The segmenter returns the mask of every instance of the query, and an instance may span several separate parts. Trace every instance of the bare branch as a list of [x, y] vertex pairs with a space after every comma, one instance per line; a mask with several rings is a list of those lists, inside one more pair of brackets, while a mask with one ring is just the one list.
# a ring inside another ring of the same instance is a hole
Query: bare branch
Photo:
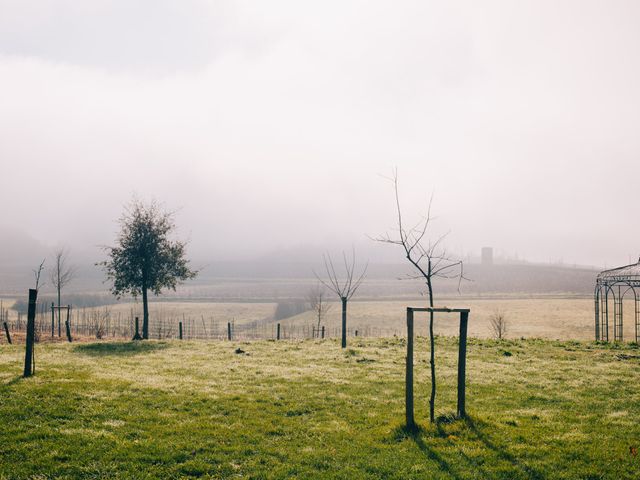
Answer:
[[368, 261], [364, 268], [362, 273], [353, 286], [353, 287], [350, 292], [350, 294], [348, 298], [351, 298], [356, 292], [360, 286], [365, 277], [368, 267], [369, 264]]
[[37, 269], [33, 270], [35, 277], [36, 282], [35, 283], [35, 290], [38, 290], [40, 286], [40, 282], [41, 274], [43, 270], [45, 261], [47, 259], [43, 259], [43, 260]]
[[322, 284], [341, 298], [349, 299], [353, 296], [364, 279], [368, 266], [368, 262], [361, 273], [354, 282], [356, 267], [356, 257], [355, 248], [352, 248], [352, 259], [348, 258], [344, 251], [342, 255], [343, 257], [344, 275], [341, 279], [337, 273], [332, 258], [328, 253], [323, 254], [323, 258], [326, 274], [328, 280], [321, 278], [315, 271], [313, 272], [316, 277]]
[[[437, 278], [445, 278], [458, 279], [458, 291], [461, 281], [465, 280], [462, 261], [456, 260], [450, 257], [445, 249], [441, 247], [449, 232], [439, 236], [434, 240], [429, 239], [425, 244], [433, 218], [432, 214], [433, 198], [432, 193], [428, 203], [426, 215], [409, 230], [405, 230], [400, 198], [397, 169], [394, 169], [390, 178], [394, 191], [394, 196], [397, 218], [397, 238], [392, 237], [388, 232], [374, 239], [381, 243], [401, 246], [404, 251], [404, 255], [407, 260], [418, 273], [414, 276], [408, 276], [413, 279], [423, 279], [428, 287], [430, 302], [433, 302], [433, 286], [432, 279]], [[460, 268], [459, 272], [452, 272], [458, 267]]]
[[69, 252], [64, 248], [60, 248], [55, 252], [53, 260], [53, 266], [50, 272], [50, 279], [54, 288], [59, 292], [73, 280], [76, 274], [77, 268], [68, 264], [68, 258]]

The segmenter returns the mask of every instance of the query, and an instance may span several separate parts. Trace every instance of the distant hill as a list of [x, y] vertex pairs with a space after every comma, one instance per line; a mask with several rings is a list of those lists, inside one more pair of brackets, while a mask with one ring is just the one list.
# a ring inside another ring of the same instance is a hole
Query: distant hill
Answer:
[[[166, 295], [167, 298], [203, 298], [232, 301], [269, 301], [281, 298], [298, 298], [306, 296], [310, 288], [318, 282], [314, 275], [314, 269], [322, 278], [324, 273], [322, 265], [305, 262], [261, 261], [212, 262], [205, 265], [197, 279]], [[459, 283], [455, 280], [438, 278], [435, 282], [436, 293], [450, 295], [461, 293], [465, 295], [523, 294], [530, 295], [563, 294], [590, 295], [593, 291], [597, 270], [591, 268], [533, 264], [507, 264], [488, 266], [469, 264], [464, 267], [464, 276], [470, 280]], [[407, 279], [413, 273], [406, 264], [369, 264], [366, 280], [359, 293], [359, 298], [397, 298], [417, 296], [424, 290], [424, 282]], [[33, 284], [33, 272], [34, 265], [0, 265], [0, 295], [21, 295]], [[98, 293], [107, 291], [102, 270], [91, 263], [79, 263], [77, 277], [69, 287], [68, 293]], [[43, 294], [49, 293], [52, 286], [44, 285]], [[195, 263], [196, 269], [202, 265]]]

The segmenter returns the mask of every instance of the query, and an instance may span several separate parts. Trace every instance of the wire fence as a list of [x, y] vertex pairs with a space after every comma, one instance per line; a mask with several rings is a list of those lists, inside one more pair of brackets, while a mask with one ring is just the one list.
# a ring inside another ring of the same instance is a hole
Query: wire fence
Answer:
[[[149, 338], [161, 340], [166, 339], [202, 340], [242, 340], [340, 338], [342, 333], [341, 328], [337, 326], [310, 324], [292, 324], [284, 320], [279, 322], [271, 318], [244, 321], [236, 318], [222, 318], [211, 315], [188, 316], [169, 312], [157, 311], [149, 315]], [[66, 324], [68, 320], [71, 337], [77, 339], [131, 339], [135, 334], [136, 317], [139, 318], [140, 333], [142, 333], [142, 317], [132, 309], [129, 313], [113, 310], [110, 306], [73, 308], [51, 308], [50, 304], [42, 303], [37, 306], [35, 322], [37, 340], [58, 339], [66, 339]], [[20, 339], [26, 331], [26, 315], [3, 308], [0, 312], [0, 328], [6, 323], [8, 331]], [[352, 326], [347, 329], [347, 337], [387, 337], [399, 334], [398, 330], [369, 326]]]

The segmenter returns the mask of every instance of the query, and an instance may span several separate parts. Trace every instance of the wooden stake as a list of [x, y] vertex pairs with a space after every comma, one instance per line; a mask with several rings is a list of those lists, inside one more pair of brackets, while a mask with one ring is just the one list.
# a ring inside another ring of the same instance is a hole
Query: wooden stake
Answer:
[[407, 308], [407, 344], [406, 367], [406, 382], [405, 389], [406, 397], [405, 401], [406, 405], [406, 425], [407, 429], [415, 429], [414, 410], [413, 379], [413, 354], [414, 332], [414, 313], [411, 308]]
[[458, 383], [457, 416], [460, 418], [466, 418], [465, 402], [466, 364], [467, 327], [468, 323], [469, 312], [463, 312], [460, 313], [459, 353], [458, 364]]
[[68, 318], [65, 322], [66, 335], [67, 337], [68, 342], [72, 342], [72, 339], [70, 325]]
[[25, 360], [24, 371], [23, 375], [25, 378], [30, 377], [33, 373], [34, 368], [33, 364], [34, 360], [35, 325], [37, 289], [29, 289], [29, 296], [28, 311], [27, 326], [26, 341]]
[[12, 344], [12, 342], [8, 326], [7, 322], [5, 321], [3, 324], [8, 344]]
[[347, 303], [348, 299], [345, 297], [341, 297], [342, 307], [342, 330], [341, 347], [346, 349], [347, 343], [347, 334], [346, 330], [347, 318]]

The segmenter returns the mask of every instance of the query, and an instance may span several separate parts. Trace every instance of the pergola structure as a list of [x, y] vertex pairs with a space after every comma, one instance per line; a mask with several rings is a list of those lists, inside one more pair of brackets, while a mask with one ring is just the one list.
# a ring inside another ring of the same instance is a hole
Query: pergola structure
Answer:
[[597, 277], [594, 296], [595, 306], [595, 340], [609, 342], [609, 322], [610, 314], [609, 299], [613, 301], [613, 341], [623, 341], [623, 300], [627, 294], [633, 294], [635, 321], [635, 341], [638, 342], [639, 335], [640, 309], [639, 295], [640, 289], [640, 258], [638, 263], [603, 271]]

